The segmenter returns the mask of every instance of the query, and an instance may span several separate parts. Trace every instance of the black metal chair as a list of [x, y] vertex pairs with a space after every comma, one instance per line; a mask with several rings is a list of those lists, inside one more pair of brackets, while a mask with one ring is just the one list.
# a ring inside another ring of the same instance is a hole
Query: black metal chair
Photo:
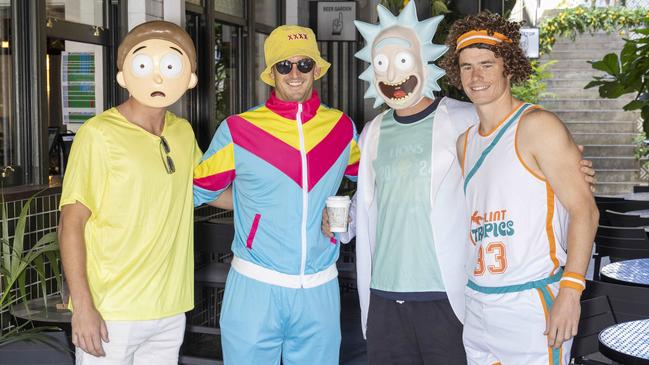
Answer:
[[230, 266], [228, 262], [232, 255], [231, 246], [234, 235], [234, 229], [232, 224], [201, 222], [195, 224], [194, 234], [196, 307], [188, 316], [188, 321], [186, 327], [186, 340], [179, 360], [180, 364], [191, 365], [218, 365], [223, 364], [222, 357], [220, 353], [220, 342], [217, 338], [222, 334], [218, 325], [218, 314], [220, 310], [220, 302]]
[[574, 364], [589, 365], [606, 365], [608, 364], [596, 360], [587, 358], [587, 356], [598, 352], [598, 334], [604, 329], [612, 325], [617, 323], [614, 314], [607, 296], [599, 296], [589, 299], [585, 299], [581, 301], [581, 314], [579, 323], [578, 334], [574, 337], [571, 352], [571, 358], [574, 359]]
[[598, 195], [594, 196], [595, 201], [597, 204], [602, 203], [619, 202], [624, 201], [624, 198], [622, 197], [608, 196], [596, 196]]
[[599, 280], [601, 265], [601, 259], [608, 256], [623, 259], [633, 259], [649, 257], [649, 239], [644, 228], [615, 227], [599, 225], [595, 239], [595, 253], [594, 258], [595, 262], [594, 271], [595, 280]]
[[643, 217], [615, 211], [610, 210], [606, 210], [605, 214], [612, 226], [619, 227], [649, 227], [649, 217]]
[[633, 188], [633, 192], [636, 193], [642, 193], [649, 192], [649, 185], [635, 185]]
[[643, 287], [623, 285], [599, 281], [593, 281], [587, 280], [586, 289], [582, 296], [582, 300], [604, 296], [608, 297], [615, 321], [619, 323], [636, 320], [649, 318], [649, 306], [647, 303], [649, 296], [649, 288]]
[[355, 238], [352, 241], [346, 244], [342, 244], [340, 247], [340, 254], [337, 262], [338, 278], [341, 291], [348, 291], [355, 290], [357, 281], [356, 276], [355, 249]]
[[600, 202], [597, 203], [598, 208], [605, 210], [610, 210], [620, 212], [627, 212], [637, 210], [644, 210], [649, 209], [649, 201], [625, 200], [620, 201]]
[[645, 210], [649, 209], [649, 201], [639, 201], [625, 200], [618, 198], [613, 198], [621, 200], [606, 200], [604, 201], [596, 200], [596, 204], [600, 213], [600, 225], [612, 225], [607, 216], [606, 211], [607, 210], [623, 213], [636, 210]]

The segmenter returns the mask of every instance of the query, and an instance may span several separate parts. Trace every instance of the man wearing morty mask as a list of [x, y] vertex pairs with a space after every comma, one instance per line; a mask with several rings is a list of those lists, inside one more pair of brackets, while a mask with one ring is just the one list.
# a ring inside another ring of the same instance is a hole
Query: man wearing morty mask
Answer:
[[192, 182], [193, 170], [201, 156], [190, 123], [165, 110], [197, 83], [195, 51], [191, 38], [180, 26], [164, 21], [155, 21], [139, 25], [129, 32], [118, 49], [118, 67], [117, 82], [129, 91], [130, 97], [127, 101], [86, 121], [75, 137], [63, 184], [59, 233], [63, 265], [70, 289], [72, 310], [72, 340], [76, 347], [76, 364], [177, 364], [185, 326], [185, 312], [193, 308], [193, 205]]
[[356, 260], [363, 331], [367, 339], [369, 364], [465, 364], [466, 357], [462, 342], [462, 321], [464, 317], [464, 287], [467, 281], [465, 266], [469, 256], [468, 222], [461, 182], [462, 178], [455, 149], [456, 137], [479, 120], [472, 105], [449, 98], [434, 99], [433, 92], [439, 90], [438, 81], [445, 73], [432, 63], [446, 51], [447, 47], [431, 43], [441, 16], [418, 22], [415, 3], [411, 0], [397, 18], [384, 7], [378, 6], [379, 24], [355, 23], [368, 44], [356, 56], [372, 65], [359, 77], [370, 84], [364, 97], [375, 98], [375, 108], [384, 103], [391, 107], [365, 126], [360, 138], [361, 158], [359, 166], [355, 216], [348, 234], [341, 237], [346, 242], [356, 233]]

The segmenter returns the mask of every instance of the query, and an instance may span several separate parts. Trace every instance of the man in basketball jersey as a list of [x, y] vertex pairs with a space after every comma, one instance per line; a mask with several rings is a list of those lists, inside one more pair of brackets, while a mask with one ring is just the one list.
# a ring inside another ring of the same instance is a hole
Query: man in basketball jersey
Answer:
[[[397, 17], [382, 5], [377, 6], [379, 24], [354, 22], [366, 43], [356, 56], [370, 65], [359, 77], [369, 83], [365, 98], [374, 98], [375, 108], [384, 103], [390, 107], [365, 125], [359, 141], [362, 156], [359, 165], [356, 207], [351, 209], [352, 219], [349, 231], [339, 236], [346, 243], [356, 234], [357, 283], [363, 332], [367, 339], [368, 364], [465, 364], [466, 358], [462, 338], [462, 323], [464, 316], [464, 292], [467, 281], [465, 266], [469, 253], [468, 227], [469, 217], [464, 208], [464, 193], [461, 186], [462, 178], [454, 147], [457, 136], [479, 120], [473, 105], [448, 98], [436, 98], [432, 91], [440, 91], [436, 81], [445, 73], [432, 63], [448, 48], [431, 42], [442, 16], [419, 21], [414, 1], [410, 1]], [[324, 213], [323, 230], [329, 236], [327, 217]], [[588, 169], [583, 172], [590, 177]]]
[[463, 338], [469, 364], [569, 364], [572, 337], [576, 335], [580, 312], [580, 295], [585, 286], [584, 277], [589, 261], [598, 220], [598, 212], [588, 185], [579, 171], [580, 152], [562, 122], [552, 113], [512, 97], [511, 85], [525, 80], [531, 72], [531, 68], [519, 45], [521, 24], [507, 21], [497, 14], [483, 13], [456, 22], [451, 28], [447, 43], [450, 48], [442, 63], [452, 84], [463, 89], [474, 104], [480, 120], [458, 138], [457, 149], [463, 175], [472, 246], [472, 264], [467, 266], [469, 279], [466, 291], [466, 309]]

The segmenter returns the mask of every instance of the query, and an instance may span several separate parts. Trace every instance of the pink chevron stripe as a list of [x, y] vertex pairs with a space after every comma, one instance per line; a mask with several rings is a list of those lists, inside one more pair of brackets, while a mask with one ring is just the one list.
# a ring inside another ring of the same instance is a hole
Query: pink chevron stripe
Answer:
[[349, 144], [353, 137], [353, 130], [352, 123], [346, 115], [342, 114], [340, 118], [334, 127], [322, 141], [308, 152], [307, 159], [309, 168], [308, 185], [309, 192], [313, 188], [332, 166], [344, 150]]
[[218, 191], [228, 186], [234, 179], [236, 174], [234, 169], [230, 170], [219, 173], [201, 178], [197, 178], [193, 179], [193, 184], [201, 188], [212, 191]]
[[259, 214], [255, 214], [249, 235], [248, 236], [246, 246], [248, 249], [252, 249], [252, 245], [255, 237], [261, 215]]
[[345, 171], [345, 175], [350, 176], [358, 176], [359, 163], [357, 160], [357, 162], [351, 165], [348, 165]]
[[299, 151], [246, 120], [238, 116], [232, 116], [228, 118], [228, 124], [234, 143], [275, 167], [294, 181], [301, 187], [301, 168]]

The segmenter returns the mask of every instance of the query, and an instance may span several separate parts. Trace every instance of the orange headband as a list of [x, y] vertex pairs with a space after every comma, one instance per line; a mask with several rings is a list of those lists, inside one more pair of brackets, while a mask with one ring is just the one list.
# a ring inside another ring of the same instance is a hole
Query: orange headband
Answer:
[[456, 52], [470, 45], [479, 43], [484, 44], [492, 45], [496, 45], [504, 41], [509, 43], [513, 43], [509, 38], [502, 34], [494, 31], [491, 35], [485, 30], [474, 30], [465, 33], [458, 37], [456, 45]]

